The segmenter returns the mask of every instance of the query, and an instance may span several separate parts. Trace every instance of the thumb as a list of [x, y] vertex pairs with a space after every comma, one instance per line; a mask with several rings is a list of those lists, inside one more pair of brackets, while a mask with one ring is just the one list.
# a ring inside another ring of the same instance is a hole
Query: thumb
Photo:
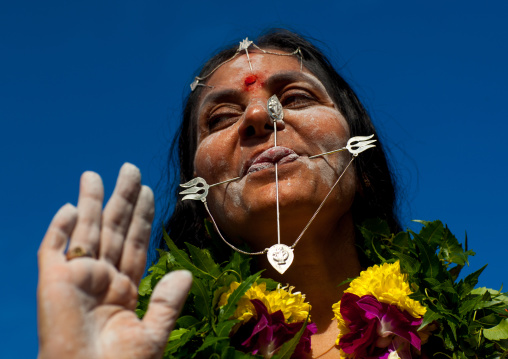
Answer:
[[145, 327], [153, 336], [154, 340], [164, 346], [182, 308], [192, 283], [192, 275], [189, 271], [183, 270], [179, 270], [168, 274], [163, 277], [157, 285], [152, 294], [148, 309], [143, 319]]

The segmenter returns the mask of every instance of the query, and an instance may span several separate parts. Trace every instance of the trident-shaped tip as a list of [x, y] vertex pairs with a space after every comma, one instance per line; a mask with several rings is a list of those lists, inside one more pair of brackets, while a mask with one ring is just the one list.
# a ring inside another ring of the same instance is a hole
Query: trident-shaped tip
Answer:
[[371, 144], [377, 141], [378, 140], [370, 140], [374, 136], [373, 134], [369, 136], [356, 136], [349, 139], [346, 146], [347, 149], [351, 154], [356, 155], [370, 148], [375, 147], [375, 145]]
[[196, 177], [188, 182], [180, 185], [182, 187], [189, 188], [179, 193], [182, 194], [187, 194], [181, 199], [184, 200], [188, 199], [195, 200], [200, 200], [204, 202], [208, 193], [209, 186], [204, 179], [200, 177]]
[[248, 39], [248, 37], [246, 38], [240, 42], [238, 50], [239, 52], [243, 50], [246, 50], [250, 47], [253, 42]]

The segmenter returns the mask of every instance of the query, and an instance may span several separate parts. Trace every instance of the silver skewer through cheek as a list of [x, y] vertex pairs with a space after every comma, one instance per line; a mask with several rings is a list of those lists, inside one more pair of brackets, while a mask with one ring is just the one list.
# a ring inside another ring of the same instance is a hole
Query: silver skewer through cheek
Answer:
[[[335, 150], [308, 157], [311, 159], [335, 153], [344, 150], [348, 150], [352, 156], [351, 159], [329, 191], [298, 237], [290, 247], [280, 243], [280, 221], [279, 202], [278, 179], [278, 166], [276, 162], [275, 165], [276, 198], [277, 244], [258, 252], [246, 252], [236, 247], [227, 241], [222, 234], [209, 209], [206, 200], [209, 188], [215, 186], [240, 179], [240, 177], [237, 177], [210, 185], [208, 185], [204, 179], [200, 177], [195, 178], [188, 182], [180, 185], [186, 189], [179, 193], [185, 195], [181, 200], [201, 200], [204, 204], [217, 232], [223, 241], [235, 251], [248, 255], [259, 255], [267, 253], [268, 260], [275, 270], [282, 274], [287, 270], [292, 263], [294, 258], [293, 250], [313, 221], [347, 170], [358, 155], [367, 149], [375, 147], [373, 143], [377, 141], [372, 139], [374, 135], [368, 136], [356, 136], [349, 139], [345, 147]], [[267, 102], [267, 110], [274, 127], [274, 147], [277, 147], [277, 122], [282, 122], [284, 117], [283, 108], [276, 95], [272, 95]]]
[[351, 154], [356, 155], [370, 148], [375, 147], [373, 143], [378, 140], [370, 140], [374, 136], [373, 134], [369, 136], [356, 136], [349, 139], [346, 146], [339, 149], [334, 150], [311, 156], [307, 157], [311, 159], [331, 154], [342, 151], [347, 149]]
[[234, 178], [223, 181], [210, 185], [208, 185], [204, 179], [200, 177], [197, 177], [183, 184], [180, 184], [181, 187], [188, 188], [178, 194], [185, 194], [182, 200], [190, 199], [195, 200], [200, 200], [205, 202], [207, 197], [209, 188], [222, 184], [234, 181], [240, 179], [240, 176]]

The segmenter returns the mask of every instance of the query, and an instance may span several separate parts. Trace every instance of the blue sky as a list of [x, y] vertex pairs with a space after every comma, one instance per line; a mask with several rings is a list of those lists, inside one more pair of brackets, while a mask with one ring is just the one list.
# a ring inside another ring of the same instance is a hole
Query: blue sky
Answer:
[[481, 278], [481, 285], [498, 288], [506, 277], [504, 263], [508, 240], [504, 226], [508, 199], [506, 181], [508, 117], [505, 108], [508, 91], [508, 29], [506, 25], [507, 1], [427, 1], [423, 2], [360, 0], [356, 1], [288, 2], [266, 1], [232, 2], [108, 1], [21, 1], [0, 4], [0, 153], [2, 158], [0, 216], [1, 231], [0, 264], [5, 280], [2, 291], [2, 358], [34, 358], [37, 351], [35, 295], [37, 277], [36, 254], [39, 243], [54, 212], [66, 202], [76, 203], [79, 177], [84, 170], [94, 170], [102, 175], [108, 196], [111, 192], [120, 166], [127, 161], [140, 166], [145, 183], [154, 187], [159, 179], [171, 137], [181, 110], [181, 103], [196, 70], [216, 48], [258, 33], [269, 27], [287, 27], [322, 41], [324, 50], [353, 86], [368, 109], [391, 155], [403, 191], [402, 216], [405, 225], [417, 228], [410, 219], [443, 220], [462, 241], [467, 230], [470, 248], [477, 252], [467, 272], [490, 263]]

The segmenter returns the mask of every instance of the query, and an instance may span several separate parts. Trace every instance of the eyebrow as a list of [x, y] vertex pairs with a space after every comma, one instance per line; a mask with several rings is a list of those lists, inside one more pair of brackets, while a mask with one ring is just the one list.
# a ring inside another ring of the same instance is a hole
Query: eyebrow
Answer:
[[203, 107], [204, 106], [209, 103], [214, 103], [221, 102], [226, 100], [231, 99], [238, 95], [241, 92], [235, 89], [222, 89], [217, 91], [216, 91], [206, 94], [204, 98], [200, 101], [201, 103], [199, 110], [200, 112]]
[[[293, 82], [302, 81], [308, 82], [326, 92], [326, 89], [322, 83], [314, 75], [298, 71], [285, 71], [273, 75], [267, 79], [266, 84], [267, 88], [275, 88], [279, 83], [285, 84]], [[210, 103], [215, 103], [227, 101], [243, 94], [242, 92], [236, 89], [220, 89], [206, 94], [202, 100], [198, 112], [200, 112], [204, 106]]]
[[275, 74], [268, 79], [266, 83], [268, 87], [275, 87], [275, 83], [286, 83], [300, 81], [310, 82], [313, 85], [320, 88], [325, 89], [323, 85], [314, 75], [307, 73], [299, 71], [286, 71], [279, 73]]

